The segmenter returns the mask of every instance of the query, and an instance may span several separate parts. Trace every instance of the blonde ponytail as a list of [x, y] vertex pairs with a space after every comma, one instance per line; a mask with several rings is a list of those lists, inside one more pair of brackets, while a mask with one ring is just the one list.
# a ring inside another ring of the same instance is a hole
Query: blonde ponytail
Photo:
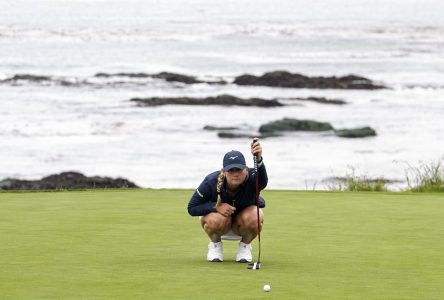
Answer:
[[222, 188], [224, 181], [225, 178], [223, 169], [221, 169], [219, 176], [218, 174], [217, 183], [217, 187], [216, 185], [217, 193], [217, 198], [216, 207], [220, 206], [222, 203], [221, 196], [220, 196]]

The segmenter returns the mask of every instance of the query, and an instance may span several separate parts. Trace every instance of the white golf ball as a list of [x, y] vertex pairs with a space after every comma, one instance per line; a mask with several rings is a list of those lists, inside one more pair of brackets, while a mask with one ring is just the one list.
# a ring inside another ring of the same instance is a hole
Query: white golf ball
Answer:
[[267, 284], [265, 284], [263, 288], [264, 292], [269, 292], [271, 290], [271, 286]]

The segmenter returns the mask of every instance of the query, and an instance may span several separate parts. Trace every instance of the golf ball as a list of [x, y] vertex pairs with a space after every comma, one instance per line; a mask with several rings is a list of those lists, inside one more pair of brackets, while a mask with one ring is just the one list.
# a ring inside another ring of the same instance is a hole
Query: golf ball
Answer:
[[271, 289], [270, 285], [266, 284], [265, 284], [263, 288], [264, 292], [269, 292]]

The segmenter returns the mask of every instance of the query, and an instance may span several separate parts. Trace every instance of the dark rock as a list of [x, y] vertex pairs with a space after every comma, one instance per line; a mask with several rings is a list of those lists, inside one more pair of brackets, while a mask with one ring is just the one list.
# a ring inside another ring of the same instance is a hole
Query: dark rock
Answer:
[[0, 82], [13, 82], [21, 80], [32, 81], [38, 82], [43, 81], [51, 81], [51, 77], [47, 76], [34, 75], [28, 74], [17, 74], [10, 78], [8, 78]]
[[109, 78], [110, 77], [118, 77], [141, 78], [151, 78], [162, 79], [168, 82], [178, 82], [186, 84], [195, 84], [199, 83], [216, 84], [226, 84], [227, 82], [222, 80], [218, 81], [205, 81], [197, 80], [196, 77], [181, 74], [166, 72], [156, 73], [158, 74], [136, 73], [99, 73], [95, 74], [95, 77]]
[[284, 106], [276, 100], [268, 100], [257, 98], [244, 99], [235, 97], [230, 95], [219, 95], [221, 96], [202, 98], [179, 97], [175, 98], [161, 98], [157, 97], [149, 98], [134, 98], [129, 100], [137, 103], [141, 106], [148, 106], [171, 105], [212, 105], [235, 106], [250, 106], [267, 107], [271, 107]]
[[335, 130], [335, 135], [339, 137], [348, 138], [360, 138], [372, 136], [376, 136], [376, 131], [373, 129], [369, 127], [361, 127], [363, 128], [345, 129], [341, 129]]
[[62, 77], [57, 77], [45, 76], [26, 74], [17, 74], [10, 78], [0, 81], [0, 83], [9, 83], [14, 85], [19, 84], [20, 81], [28, 81], [34, 83], [47, 85], [48, 84], [53, 84], [65, 86], [72, 86], [89, 85], [89, 83], [84, 81], [71, 81], [67, 80]]
[[162, 73], [152, 75], [153, 78], [156, 78], [163, 79], [169, 82], [179, 82], [187, 84], [191, 84], [202, 83], [203, 81], [196, 80], [196, 78], [192, 76], [183, 75], [174, 73], [164, 72], [160, 72]]
[[269, 133], [264, 133], [259, 135], [257, 134], [236, 133], [233, 132], [219, 132], [218, 135], [218, 137], [223, 138], [247, 138], [252, 139], [256, 137], [260, 138], [261, 139], [272, 137], [277, 137], [282, 136], [281, 134]]
[[0, 181], [0, 189], [7, 190], [55, 190], [66, 189], [91, 189], [98, 188], [102, 189], [107, 188], [138, 188], [138, 186], [124, 178], [117, 178], [115, 179], [107, 177], [100, 177], [96, 176], [92, 177], [87, 177], [80, 173], [74, 172], [64, 172], [62, 173], [45, 177], [40, 180], [21, 180], [8, 178], [4, 180]]
[[204, 83], [206, 83], [210, 85], [224, 85], [228, 83], [227, 81], [223, 80], [219, 80], [217, 81], [204, 81]]
[[295, 88], [326, 89], [381, 89], [386, 87], [384, 86], [375, 84], [370, 80], [366, 78], [353, 75], [351, 75], [340, 77], [310, 77], [295, 73], [291, 73], [286, 71], [275, 71], [266, 73], [261, 76], [256, 76], [248, 74], [242, 75], [235, 78], [234, 83], [239, 85], [262, 86], [276, 87]]
[[[345, 76], [337, 78], [339, 82], [345, 85], [346, 86], [350, 86], [347, 88], [352, 89], [362, 89], [366, 90], [383, 89], [387, 87], [380, 85], [375, 85], [372, 81], [366, 78], [354, 75], [347, 75], [349, 76]], [[329, 77], [331, 78], [335, 78], [337, 77]]]
[[0, 81], [0, 83], [9, 83], [14, 85], [19, 83], [21, 81], [27, 81], [39, 84], [39, 83], [44, 84], [48, 84], [48, 83], [61, 85], [64, 86], [73, 86], [88, 85], [88, 83], [83, 81], [78, 82], [74, 81], [69, 81], [62, 78], [56, 78], [48, 76], [44, 76], [27, 74], [21, 74], [23, 75], [17, 74], [19, 75], [14, 75], [13, 77]]
[[279, 131], [326, 131], [333, 130], [333, 127], [328, 123], [318, 122], [310, 120], [301, 120], [288, 118], [284, 118], [284, 119], [271, 122], [260, 126], [259, 132], [263, 133], [267, 133]]
[[218, 132], [218, 137], [223, 138], [253, 138], [251, 134], [238, 133], [228, 132]]
[[57, 83], [63, 86], [69, 86], [69, 87], [85, 85], [91, 85], [91, 84], [85, 81], [77, 82], [72, 82], [65, 80], [57, 80], [59, 81], [54, 81]]
[[213, 131], [227, 131], [240, 129], [237, 127], [220, 127], [208, 125], [203, 127], [204, 130]]
[[343, 105], [348, 103], [343, 100], [337, 99], [328, 99], [324, 97], [310, 97], [306, 98], [286, 98], [284, 99], [292, 100], [305, 101], [309, 101], [324, 104], [328, 104]]
[[179, 74], [167, 72], [162, 72], [157, 74], [137, 73], [111, 73], [113, 74], [105, 73], [98, 73], [94, 76], [97, 77], [101, 77], [105, 78], [114, 77], [119, 77], [140, 78], [153, 78], [162, 79], [169, 82], [181, 82], [187, 84], [202, 83], [202, 81], [196, 80], [196, 78], [192, 76], [190, 76]]

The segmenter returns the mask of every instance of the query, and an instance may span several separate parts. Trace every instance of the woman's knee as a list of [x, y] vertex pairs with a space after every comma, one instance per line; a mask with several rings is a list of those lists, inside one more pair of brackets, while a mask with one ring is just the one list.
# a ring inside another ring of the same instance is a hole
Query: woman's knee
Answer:
[[[258, 226], [257, 215], [257, 206], [253, 205], [246, 208], [240, 212], [236, 219], [236, 223], [239, 229], [247, 229], [253, 231], [257, 231]], [[263, 214], [262, 209], [259, 209], [259, 216], [260, 224], [264, 223], [263, 222]]]
[[207, 215], [202, 219], [202, 225], [205, 231], [216, 232], [223, 232], [228, 231], [231, 226], [231, 218], [228, 218], [223, 216], [218, 213], [211, 213]]

